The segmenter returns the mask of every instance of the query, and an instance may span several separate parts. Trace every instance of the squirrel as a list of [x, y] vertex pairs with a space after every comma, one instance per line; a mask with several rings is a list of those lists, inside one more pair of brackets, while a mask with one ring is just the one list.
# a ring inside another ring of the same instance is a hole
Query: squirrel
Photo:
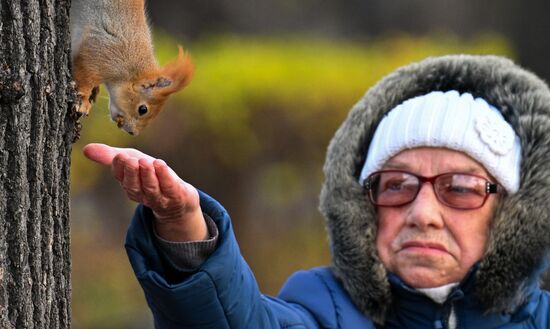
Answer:
[[154, 56], [151, 35], [145, 11], [145, 0], [73, 0], [70, 14], [71, 24], [71, 54], [73, 75], [81, 102], [77, 111], [88, 115], [99, 89], [100, 84], [105, 84], [109, 95], [109, 106], [111, 118], [121, 128], [132, 135], [136, 135], [154, 119], [161, 110], [169, 95], [180, 90], [190, 82], [194, 69], [190, 56], [179, 45], [179, 53], [176, 59], [162, 68], [158, 65]]

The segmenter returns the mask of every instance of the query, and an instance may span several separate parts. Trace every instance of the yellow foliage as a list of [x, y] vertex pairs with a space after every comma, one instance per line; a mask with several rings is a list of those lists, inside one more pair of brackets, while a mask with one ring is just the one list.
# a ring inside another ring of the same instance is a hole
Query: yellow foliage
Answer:
[[[305, 126], [320, 115], [330, 115], [334, 126], [370, 86], [397, 67], [430, 56], [454, 53], [487, 53], [511, 56], [513, 52], [503, 39], [494, 35], [484, 35], [472, 40], [462, 40], [446, 35], [431, 37], [413, 37], [405, 35], [398, 35], [374, 40], [352, 41], [314, 39], [299, 36], [249, 37], [222, 35], [186, 45], [197, 67], [194, 79], [188, 88], [178, 94], [172, 102], [186, 112], [186, 118], [196, 122], [197, 130], [214, 134], [210, 146], [223, 162], [237, 166], [248, 161], [262, 146], [250, 120], [254, 112], [267, 107], [282, 112], [289, 119]], [[96, 169], [83, 159], [79, 151], [84, 144], [93, 141], [104, 142], [116, 145], [140, 144], [140, 139], [132, 139], [108, 121], [106, 93], [102, 91], [99, 102], [89, 118], [83, 120], [84, 129], [81, 140], [75, 145], [75, 154], [73, 158], [73, 190], [78, 191], [89, 186], [97, 177]], [[157, 56], [162, 64], [176, 56], [178, 41], [164, 34], [158, 34], [155, 39]], [[147, 138], [161, 138], [147, 134]], [[164, 112], [158, 120], [163, 120]]]

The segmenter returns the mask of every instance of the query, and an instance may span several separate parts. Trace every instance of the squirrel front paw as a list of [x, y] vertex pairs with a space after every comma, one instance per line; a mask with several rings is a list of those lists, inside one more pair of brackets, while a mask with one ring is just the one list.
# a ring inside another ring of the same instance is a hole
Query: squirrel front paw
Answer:
[[77, 112], [87, 115], [89, 114], [91, 108], [93, 103], [95, 103], [97, 95], [98, 95], [99, 91], [99, 86], [95, 86], [97, 87], [92, 88], [90, 93], [87, 93], [80, 91], [78, 93], [79, 104], [77, 106]]
[[76, 109], [76, 111], [85, 115], [88, 115], [90, 110], [92, 106], [92, 103], [91, 103], [88, 95], [85, 95], [81, 93], [78, 93], [78, 101], [79, 99]]

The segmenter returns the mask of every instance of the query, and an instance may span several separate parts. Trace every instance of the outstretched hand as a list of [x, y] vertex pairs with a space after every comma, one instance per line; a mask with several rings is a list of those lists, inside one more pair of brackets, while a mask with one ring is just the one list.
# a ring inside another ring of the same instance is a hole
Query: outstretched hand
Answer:
[[155, 227], [159, 235], [166, 240], [179, 241], [201, 240], [207, 237], [207, 230], [200, 206], [198, 193], [195, 188], [178, 177], [162, 160], [154, 158], [135, 149], [113, 147], [103, 144], [92, 143], [85, 146], [83, 151], [86, 157], [105, 166], [109, 166], [114, 177], [119, 182], [129, 198], [152, 209], [155, 216]]

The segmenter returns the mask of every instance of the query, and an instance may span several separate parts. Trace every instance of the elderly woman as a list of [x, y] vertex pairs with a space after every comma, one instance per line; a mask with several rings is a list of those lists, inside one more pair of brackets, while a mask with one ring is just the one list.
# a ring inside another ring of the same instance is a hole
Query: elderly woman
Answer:
[[97, 144], [88, 145], [84, 152], [91, 159], [110, 166], [131, 199], [140, 202], [127, 236], [126, 246], [134, 271], [143, 288], [158, 328], [536, 328], [550, 328], [550, 294], [540, 289], [538, 280], [548, 263], [550, 251], [550, 204], [547, 199], [550, 176], [550, 90], [541, 80], [505, 59], [489, 56], [450, 56], [430, 59], [399, 69], [374, 86], [352, 110], [330, 143], [325, 168], [326, 179], [321, 195], [321, 208], [327, 222], [333, 266], [297, 272], [287, 282], [277, 298], [261, 295], [249, 268], [240, 255], [227, 212], [215, 201], [182, 181], [162, 162], [134, 150], [113, 148]]

